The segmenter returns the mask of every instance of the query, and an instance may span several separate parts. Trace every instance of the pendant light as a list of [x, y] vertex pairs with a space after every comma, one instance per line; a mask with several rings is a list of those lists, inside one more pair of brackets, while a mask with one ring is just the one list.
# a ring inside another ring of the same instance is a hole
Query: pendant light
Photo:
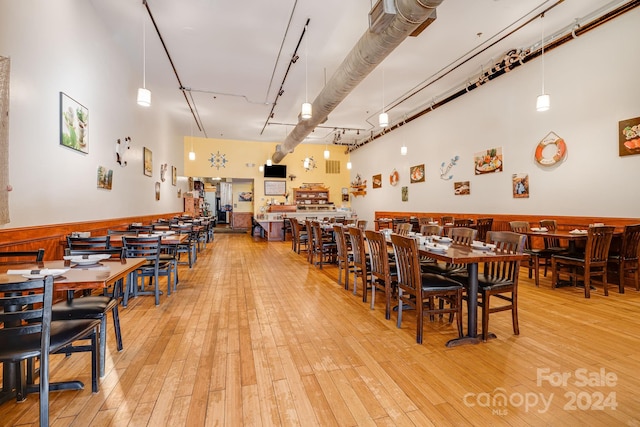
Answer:
[[389, 119], [388, 115], [385, 111], [384, 92], [384, 68], [382, 71], [382, 111], [380, 115], [379, 116], [379, 126], [383, 128], [387, 127], [389, 123]]
[[544, 13], [541, 16], [542, 27], [541, 48], [542, 77], [542, 94], [537, 97], [536, 104], [536, 110], [539, 112], [543, 112], [549, 110], [550, 106], [550, 95], [545, 93], [545, 73], [544, 50], [544, 21], [542, 21], [544, 17]]
[[190, 161], [194, 161], [196, 159], [196, 155], [193, 148], [193, 134], [192, 123], [190, 120], [190, 138], [191, 146], [189, 154], [188, 152], [188, 157]]
[[305, 101], [302, 105], [301, 110], [301, 118], [305, 120], [312, 118], [312, 104], [308, 102], [308, 59], [307, 36], [308, 38], [307, 32], [308, 28], [308, 24], [305, 24], [305, 85]]
[[349, 160], [346, 164], [346, 168], [349, 170], [353, 169], [352, 168], [352, 164]]
[[146, 37], [145, 18], [143, 15], [143, 87], [138, 89], [137, 98], [137, 102], [139, 106], [149, 107], [151, 104], [151, 93], [146, 87]]
[[269, 167], [273, 165], [272, 162], [271, 158], [268, 158], [266, 162], [266, 166], [270, 166]]
[[330, 152], [325, 144], [325, 149], [323, 153], [324, 159], [329, 159], [330, 157]]
[[408, 151], [407, 146], [403, 144], [400, 151], [402, 156], [406, 156]]

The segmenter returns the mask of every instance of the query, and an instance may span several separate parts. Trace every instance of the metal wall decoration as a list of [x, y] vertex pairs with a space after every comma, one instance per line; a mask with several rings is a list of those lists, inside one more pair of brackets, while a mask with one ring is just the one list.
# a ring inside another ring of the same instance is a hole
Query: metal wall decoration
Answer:
[[125, 167], [128, 161], [124, 160], [125, 155], [130, 148], [130, 144], [131, 138], [127, 136], [123, 141], [117, 138], [116, 147], [116, 161], [120, 166]]
[[219, 170], [221, 168], [225, 168], [226, 164], [228, 161], [225, 154], [221, 154], [219, 150], [215, 153], [211, 153], [209, 160], [211, 167], [214, 167]]
[[445, 162], [441, 162], [440, 173], [440, 178], [444, 180], [450, 180], [453, 178], [453, 174], [449, 174], [450, 171], [456, 164], [460, 157], [456, 155], [450, 160], [449, 164], [445, 166]]

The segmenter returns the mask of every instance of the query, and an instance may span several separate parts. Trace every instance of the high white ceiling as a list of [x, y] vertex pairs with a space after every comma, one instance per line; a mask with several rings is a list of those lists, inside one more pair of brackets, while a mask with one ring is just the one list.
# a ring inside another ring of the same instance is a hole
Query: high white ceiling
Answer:
[[[177, 118], [184, 118], [185, 134], [192, 127], [194, 136], [240, 140], [280, 142], [297, 122], [301, 104], [305, 100], [305, 81], [310, 103], [368, 27], [368, 14], [372, 6], [372, 0], [148, 0], [148, 5], [189, 100], [195, 108], [203, 129], [198, 130], [178, 81], [142, 0], [91, 0], [113, 38], [125, 51], [142, 86], [143, 66], [143, 26], [146, 34], [146, 87], [152, 91], [152, 106], [159, 101], [166, 105]], [[329, 116], [328, 120], [308, 137], [304, 142], [332, 143], [337, 128], [345, 142], [361, 140], [371, 133], [379, 131], [377, 119], [384, 102], [392, 123], [398, 122], [427, 107], [447, 93], [460, 88], [496, 63], [511, 49], [532, 47], [540, 42], [543, 30], [547, 38], [564, 28], [569, 28], [595, 12], [599, 14], [625, 2], [604, 0], [446, 0], [437, 8], [437, 20], [418, 36], [408, 38], [377, 67]], [[308, 18], [308, 30], [298, 49], [299, 59], [287, 70]], [[427, 85], [414, 96], [399, 103], [410, 91]], [[535, 17], [551, 7], [542, 20]], [[526, 66], [534, 66], [540, 61], [532, 61]], [[283, 94], [277, 97], [282, 84]]]

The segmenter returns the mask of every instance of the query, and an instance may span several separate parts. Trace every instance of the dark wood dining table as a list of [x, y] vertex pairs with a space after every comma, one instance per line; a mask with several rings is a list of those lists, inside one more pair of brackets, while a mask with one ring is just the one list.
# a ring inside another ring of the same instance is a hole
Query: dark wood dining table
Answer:
[[[424, 245], [419, 245], [420, 255], [432, 258], [437, 260], [454, 264], [466, 264], [468, 273], [468, 291], [467, 306], [468, 310], [467, 323], [467, 333], [462, 337], [449, 340], [446, 345], [448, 347], [453, 347], [466, 344], [475, 344], [479, 343], [481, 339], [478, 335], [477, 331], [478, 285], [478, 264], [483, 262], [502, 261], [520, 261], [528, 259], [529, 255], [525, 254], [509, 254], [496, 252], [492, 250], [485, 251], [475, 250], [469, 246], [459, 245], [450, 245], [447, 250], [442, 252], [426, 249]], [[491, 336], [496, 337], [492, 333]]]
[[[574, 253], [578, 252], [576, 249], [576, 243], [581, 240], [586, 240], [588, 236], [588, 225], [577, 229], [583, 231], [580, 233], [567, 230], [557, 230], [552, 232], [546, 231], [534, 231], [532, 230], [525, 233], [527, 236], [545, 238], [545, 237], [562, 239], [567, 241], [568, 243], [567, 249], [569, 253]], [[616, 229], [614, 232], [614, 238], [622, 235], [624, 231]]]
[[[147, 261], [143, 258], [130, 258], [119, 260], [102, 260], [97, 265], [87, 266], [75, 265], [63, 260], [46, 261], [39, 263], [20, 263], [0, 265], [0, 293], [3, 284], [31, 280], [19, 274], [6, 274], [10, 270], [23, 270], [38, 271], [44, 269], [69, 269], [64, 274], [54, 279], [54, 291], [74, 291], [92, 289], [103, 289], [126, 277], [137, 268]], [[3, 368], [2, 390], [0, 394], [0, 403], [14, 397], [21, 401], [27, 397], [17, 395], [16, 373], [20, 367], [20, 363], [4, 363]], [[51, 384], [51, 390], [82, 389], [84, 386], [80, 381]], [[104, 354], [100, 354], [100, 373], [104, 372]], [[105, 339], [103, 331], [100, 331], [101, 341]]]

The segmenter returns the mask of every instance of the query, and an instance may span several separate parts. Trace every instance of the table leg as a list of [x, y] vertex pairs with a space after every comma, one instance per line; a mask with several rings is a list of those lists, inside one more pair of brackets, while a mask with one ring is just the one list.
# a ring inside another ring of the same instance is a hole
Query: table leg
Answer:
[[477, 305], [478, 283], [478, 263], [467, 263], [468, 279], [468, 296], [467, 300], [468, 312], [468, 318], [467, 335], [460, 338], [456, 338], [448, 341], [446, 345], [448, 347], [453, 347], [468, 344], [478, 344], [480, 341], [477, 334]]

